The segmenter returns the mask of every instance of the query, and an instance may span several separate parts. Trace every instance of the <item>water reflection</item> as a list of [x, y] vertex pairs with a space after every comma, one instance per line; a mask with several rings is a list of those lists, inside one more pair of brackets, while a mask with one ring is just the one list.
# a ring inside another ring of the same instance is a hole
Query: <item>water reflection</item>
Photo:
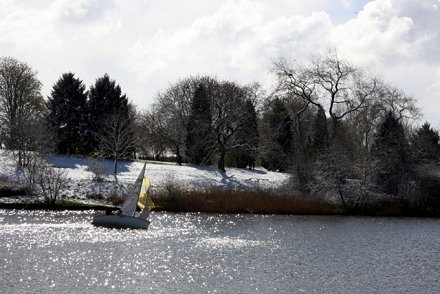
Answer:
[[49, 293], [68, 293], [81, 291], [97, 293], [121, 292], [130, 293], [152, 292], [161, 293], [267, 293], [338, 292], [346, 293], [409, 292], [438, 292], [440, 275], [439, 221], [434, 219], [365, 218], [345, 217], [234, 215], [156, 213], [148, 231], [106, 229], [91, 227], [90, 222], [94, 212], [53, 212], [0, 210], [0, 249], [1, 275], [0, 292], [7, 293], [40, 292]]

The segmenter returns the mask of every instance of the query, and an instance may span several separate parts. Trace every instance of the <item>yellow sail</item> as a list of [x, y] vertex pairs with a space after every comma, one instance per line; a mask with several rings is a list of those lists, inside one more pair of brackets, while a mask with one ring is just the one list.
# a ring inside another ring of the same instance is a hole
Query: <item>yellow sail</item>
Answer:
[[137, 204], [143, 211], [145, 208], [146, 205], [148, 209], [148, 211], [155, 207], [151, 197], [151, 184], [149, 178], [145, 177], [144, 177], [142, 182], [142, 186], [140, 192], [138, 202]]

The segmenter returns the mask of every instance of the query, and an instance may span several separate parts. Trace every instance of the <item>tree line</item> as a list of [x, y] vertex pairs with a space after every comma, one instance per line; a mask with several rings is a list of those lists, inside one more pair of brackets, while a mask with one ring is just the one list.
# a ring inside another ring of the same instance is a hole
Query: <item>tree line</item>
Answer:
[[435, 172], [427, 172], [427, 166], [434, 171], [439, 169], [438, 165], [440, 156], [439, 132], [426, 123], [419, 127], [411, 127], [420, 115], [414, 98], [387, 84], [378, 77], [370, 75], [364, 70], [339, 57], [334, 51], [328, 55], [312, 58], [305, 64], [292, 64], [285, 60], [280, 60], [274, 64], [274, 71], [277, 77], [277, 84], [273, 100], [269, 98], [265, 123], [270, 131], [269, 143], [264, 146], [274, 146], [267, 149], [266, 158], [280, 159], [279, 155], [283, 154], [283, 161], [269, 160], [275, 169], [290, 170], [294, 176], [296, 187], [300, 190], [308, 193], [322, 195], [329, 194], [338, 196], [344, 208], [365, 206], [365, 202], [384, 195], [394, 196], [405, 207], [416, 207], [425, 208], [431, 205], [439, 207], [439, 180]]
[[216, 164], [219, 169], [224, 171], [227, 162], [231, 165], [242, 167], [250, 167], [255, 165], [257, 154], [259, 133], [258, 128], [258, 117], [256, 109], [261, 88], [257, 84], [244, 86], [228, 81], [220, 81], [212, 77], [205, 76], [201, 77], [189, 77], [170, 85], [168, 89], [158, 94], [155, 101], [150, 109], [141, 114], [140, 119], [141, 129], [148, 130], [149, 134], [142, 138], [155, 144], [143, 144], [151, 150], [144, 150], [159, 156], [167, 151], [173, 152], [178, 163], [187, 162], [199, 165], [207, 165]]
[[72, 73], [64, 73], [54, 85], [50, 96], [45, 99], [40, 94], [41, 85], [34, 71], [25, 63], [9, 57], [0, 58], [0, 96], [1, 142], [7, 149], [15, 150], [19, 165], [26, 165], [27, 153], [45, 149], [64, 154], [97, 155], [115, 159], [115, 175], [119, 158], [149, 157], [157, 159], [171, 157], [179, 164], [185, 162], [200, 165], [216, 165], [223, 172], [226, 166], [254, 168], [258, 164], [270, 170], [290, 172], [296, 189], [310, 193], [339, 195], [342, 204], [347, 206], [346, 188], [371, 195], [374, 191], [391, 195], [410, 195], [419, 202], [427, 199], [436, 185], [432, 177], [420, 170], [420, 165], [438, 163], [440, 154], [439, 133], [427, 123], [417, 128], [411, 127], [420, 115], [415, 99], [377, 77], [341, 58], [334, 51], [326, 55], [310, 58], [304, 65], [282, 59], [274, 63], [273, 72], [277, 80], [273, 91], [266, 93], [258, 83], [243, 85], [230, 81], [222, 81], [210, 76], [194, 76], [176, 81], [155, 96], [153, 104], [145, 111], [139, 111], [131, 104], [119, 85], [106, 74], [87, 89], [83, 82]]

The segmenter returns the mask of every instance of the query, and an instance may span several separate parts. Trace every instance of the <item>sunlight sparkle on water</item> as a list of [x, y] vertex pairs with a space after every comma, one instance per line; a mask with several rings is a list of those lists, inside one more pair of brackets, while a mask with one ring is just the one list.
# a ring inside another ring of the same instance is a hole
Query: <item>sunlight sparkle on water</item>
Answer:
[[45, 293], [71, 293], [80, 288], [87, 293], [143, 293], [147, 292], [164, 293], [214, 293], [219, 292], [270, 293], [274, 292], [291, 293], [293, 289], [306, 292], [332, 292], [335, 288], [345, 293], [357, 288], [361, 282], [366, 292], [384, 292], [390, 284], [399, 292], [414, 292], [422, 287], [432, 293], [440, 292], [439, 284], [431, 282], [440, 280], [440, 265], [436, 262], [440, 257], [440, 250], [431, 244], [440, 244], [439, 221], [426, 219], [396, 219], [287, 216], [279, 216], [154, 213], [152, 223], [148, 231], [106, 229], [93, 227], [90, 222], [95, 212], [57, 212], [0, 210], [0, 269], [0, 293], [40, 292]]

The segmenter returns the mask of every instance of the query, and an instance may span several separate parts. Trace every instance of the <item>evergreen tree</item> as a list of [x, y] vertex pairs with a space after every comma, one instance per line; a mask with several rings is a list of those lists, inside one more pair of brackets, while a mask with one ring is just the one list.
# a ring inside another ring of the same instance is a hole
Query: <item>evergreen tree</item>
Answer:
[[90, 87], [88, 105], [90, 113], [88, 123], [87, 136], [89, 139], [88, 146], [89, 152], [95, 151], [99, 150], [99, 137], [102, 136], [105, 122], [109, 117], [116, 116], [120, 118], [130, 120], [128, 99], [125, 94], [122, 96], [120, 86], [116, 84], [114, 80], [111, 80], [107, 74], [102, 77], [97, 79], [94, 85]]
[[405, 174], [408, 170], [408, 150], [409, 146], [405, 134], [403, 126], [396, 118], [392, 112], [388, 112], [385, 116], [384, 121], [379, 125], [375, 140], [372, 147], [372, 157], [376, 162], [376, 167], [375, 171], [376, 175], [376, 183], [382, 188], [385, 193], [393, 194], [397, 194], [400, 182]]
[[274, 141], [282, 147], [282, 151], [287, 154], [291, 151], [292, 142], [293, 138], [292, 127], [292, 121], [290, 116], [282, 101], [279, 99], [275, 99], [272, 111], [270, 118], [270, 126], [274, 133]]
[[440, 155], [439, 132], [433, 129], [432, 129], [429, 123], [425, 122], [415, 133], [412, 139], [411, 152], [412, 157], [415, 162], [430, 162], [439, 160]]
[[255, 166], [259, 137], [258, 124], [258, 120], [256, 111], [253, 103], [251, 100], [247, 99], [244, 104], [243, 111], [247, 114], [245, 115], [246, 119], [241, 128], [237, 133], [235, 141], [236, 148], [233, 150], [232, 155], [234, 156], [237, 166], [238, 167], [243, 168], [247, 167], [252, 168]]
[[293, 111], [297, 114], [296, 116], [294, 138], [294, 144], [292, 160], [292, 169], [294, 170], [299, 189], [303, 191], [310, 192], [310, 185], [316, 176], [317, 169], [316, 166], [325, 159], [329, 150], [328, 147], [327, 119], [324, 108], [320, 106], [317, 106], [317, 110], [311, 108], [309, 109], [304, 109], [304, 106], [300, 104], [300, 110]]
[[288, 163], [289, 155], [291, 152], [293, 140], [292, 121], [290, 116], [284, 104], [280, 99], [276, 98], [271, 104], [271, 108], [268, 114], [269, 127], [272, 140], [272, 143], [263, 159], [263, 166], [269, 169], [273, 170], [286, 171], [288, 167]]
[[185, 141], [186, 148], [186, 152], [190, 162], [196, 164], [210, 164], [212, 147], [213, 143], [211, 133], [211, 113], [209, 96], [204, 85], [200, 84], [194, 93], [191, 109], [191, 113], [188, 120], [186, 142]]
[[312, 146], [311, 146], [314, 153], [316, 153], [323, 150], [327, 144], [327, 118], [324, 110], [323, 107], [318, 107], [318, 110], [314, 118], [312, 132], [312, 143], [311, 141]]
[[49, 111], [48, 118], [49, 122], [57, 136], [57, 151], [62, 154], [83, 153], [85, 150], [85, 130], [87, 122], [87, 96], [86, 87], [80, 79], [75, 78], [73, 73], [64, 73], [54, 85], [50, 96], [47, 103]]

